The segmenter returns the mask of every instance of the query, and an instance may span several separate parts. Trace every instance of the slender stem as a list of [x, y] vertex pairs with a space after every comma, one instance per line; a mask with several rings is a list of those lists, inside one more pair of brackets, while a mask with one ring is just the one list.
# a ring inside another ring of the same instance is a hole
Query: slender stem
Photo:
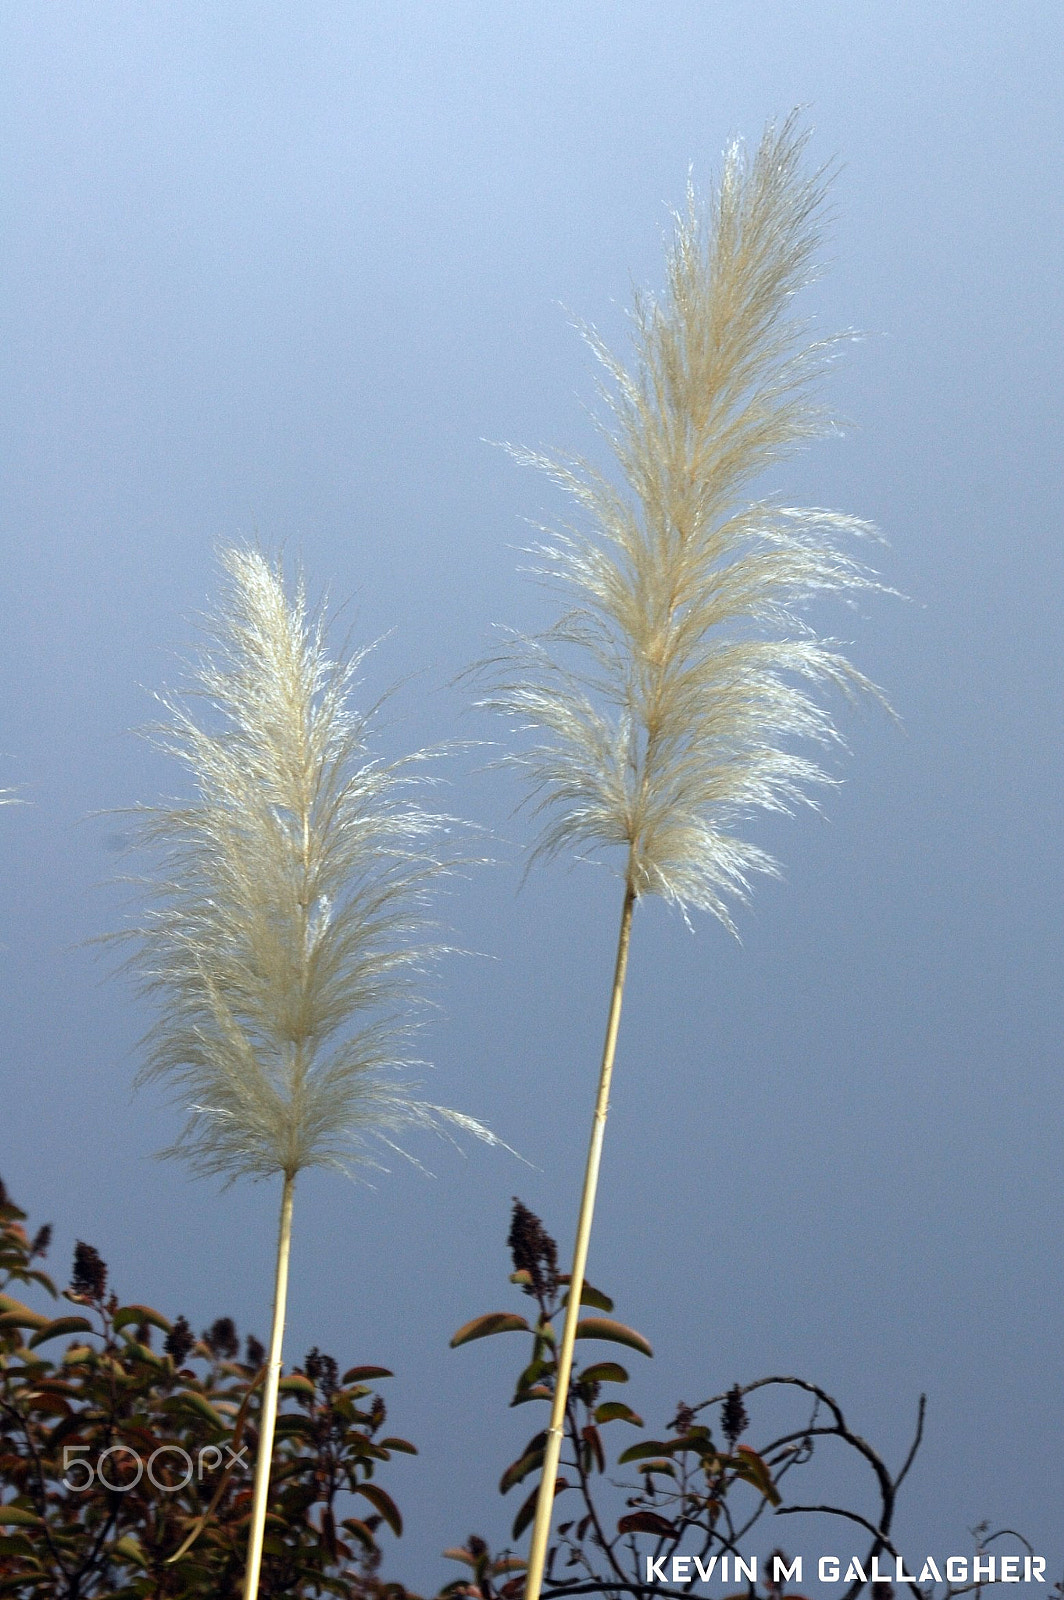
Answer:
[[557, 1472], [562, 1444], [575, 1337], [579, 1314], [598, 1179], [629, 948], [632, 916], [636, 897], [630, 878], [626, 885], [599, 1082], [583, 1188], [568, 1295], [568, 1306], [561, 1346], [558, 1354], [554, 1396], [535, 1515], [524, 1600], [539, 1600], [545, 1562]]
[[273, 1315], [266, 1384], [263, 1398], [243, 1600], [257, 1600], [259, 1581], [281, 1366], [290, 1247], [294, 1176], [286, 1173], [283, 1187], [278, 1244]]

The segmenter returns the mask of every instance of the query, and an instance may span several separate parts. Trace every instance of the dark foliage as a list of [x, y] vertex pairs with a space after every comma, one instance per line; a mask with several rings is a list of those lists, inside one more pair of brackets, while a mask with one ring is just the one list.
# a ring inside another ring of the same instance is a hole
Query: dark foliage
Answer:
[[[754, 1582], [734, 1571], [721, 1573], [721, 1559], [751, 1549], [755, 1529], [766, 1519], [810, 1514], [863, 1531], [867, 1544], [862, 1569], [870, 1574], [874, 1557], [890, 1565], [900, 1554], [893, 1535], [897, 1496], [921, 1444], [925, 1401], [920, 1399], [913, 1442], [899, 1471], [892, 1473], [877, 1452], [852, 1429], [837, 1402], [818, 1386], [796, 1377], [776, 1376], [732, 1387], [693, 1406], [681, 1401], [665, 1430], [647, 1437], [642, 1416], [613, 1394], [630, 1380], [626, 1367], [596, 1351], [582, 1367], [574, 1363], [565, 1415], [566, 1441], [555, 1491], [557, 1507], [543, 1590], [544, 1596], [678, 1597], [707, 1592], [697, 1577], [670, 1583], [672, 1557], [697, 1553], [704, 1565], [715, 1557], [717, 1578], [754, 1600], [782, 1600], [770, 1553]], [[493, 1312], [465, 1324], [451, 1339], [455, 1346], [508, 1331], [530, 1335], [532, 1356], [519, 1375], [510, 1406], [539, 1402], [550, 1408], [556, 1381], [556, 1323], [566, 1307], [568, 1276], [556, 1272], [557, 1248], [539, 1219], [516, 1199], [508, 1242], [515, 1268], [510, 1281], [538, 1302], [539, 1313], [533, 1322], [513, 1312]], [[521, 1600], [524, 1564], [508, 1550], [494, 1557], [482, 1538], [446, 1553], [472, 1570], [448, 1589], [471, 1600]], [[612, 1318], [613, 1300], [585, 1282], [576, 1339], [609, 1343], [650, 1357], [651, 1346], [639, 1332]], [[510, 1530], [515, 1543], [532, 1524], [547, 1434], [540, 1429], [503, 1473], [498, 1487], [504, 1496], [520, 1485], [525, 1493]], [[826, 1504], [791, 1492], [827, 1450], [845, 1450], [852, 1465], [857, 1506]], [[791, 1426], [771, 1427], [757, 1448], [739, 1442], [752, 1426], [748, 1403], [754, 1396], [778, 1420], [781, 1400], [800, 1404]], [[974, 1531], [978, 1551], [1033, 1553], [1019, 1535], [983, 1524]], [[609, 1441], [628, 1428], [637, 1430], [636, 1442], [619, 1445], [611, 1469]], [[840, 1600], [855, 1600], [862, 1591], [883, 1587], [856, 1580], [839, 1592]], [[975, 1584], [938, 1590], [938, 1600], [978, 1589]], [[934, 1586], [912, 1585], [914, 1600], [931, 1600]], [[646, 1581], [648, 1557], [658, 1564], [659, 1578], [651, 1586]]]
[[[107, 1291], [107, 1268], [96, 1249], [79, 1241], [67, 1300], [84, 1315], [50, 1314], [33, 1310], [8, 1291], [30, 1285], [56, 1299], [55, 1285], [35, 1263], [49, 1243], [43, 1230], [30, 1242], [21, 1211], [0, 1191], [0, 1594], [26, 1600], [138, 1600], [138, 1596], [235, 1600], [241, 1593], [262, 1371], [262, 1345], [250, 1337], [243, 1363], [233, 1320], [220, 1317], [198, 1341], [183, 1316], [172, 1321], [148, 1305], [125, 1305]], [[356, 1368], [340, 1375], [334, 1359], [313, 1349], [304, 1366], [282, 1379], [261, 1594], [275, 1598], [330, 1595], [375, 1600], [386, 1593], [378, 1577], [381, 1529], [401, 1533], [401, 1515], [377, 1475], [396, 1453], [415, 1453], [402, 1438], [381, 1438], [386, 1409], [370, 1382], [390, 1375], [384, 1367]], [[163, 1334], [161, 1354], [151, 1347], [155, 1330]], [[401, 1585], [386, 1590], [402, 1600]]]
[[[8, 1292], [15, 1287], [56, 1298], [55, 1286], [39, 1264], [50, 1243], [46, 1229], [29, 1238], [23, 1214], [0, 1187], [0, 1596], [23, 1600], [237, 1600], [241, 1593], [264, 1351], [253, 1335], [246, 1338], [244, 1361], [233, 1320], [219, 1317], [199, 1340], [183, 1316], [170, 1320], [148, 1305], [119, 1303], [98, 1251], [79, 1241], [67, 1300], [78, 1314], [39, 1312]], [[616, 1391], [630, 1376], [613, 1354], [651, 1356], [644, 1336], [614, 1318], [610, 1297], [585, 1283], [577, 1338], [599, 1347], [571, 1378], [554, 1539], [547, 1567], [546, 1595], [685, 1597], [696, 1582], [646, 1584], [646, 1556], [668, 1564], [674, 1554], [733, 1555], [761, 1520], [800, 1513], [846, 1519], [867, 1532], [868, 1555], [892, 1559], [896, 1496], [920, 1444], [923, 1405], [910, 1453], [896, 1474], [850, 1426], [834, 1398], [797, 1377], [770, 1377], [678, 1406], [670, 1423], [655, 1436]], [[330, 1595], [353, 1600], [418, 1600], [400, 1584], [381, 1580], [382, 1535], [402, 1533], [402, 1517], [378, 1473], [414, 1445], [383, 1432], [387, 1407], [373, 1386], [391, 1374], [375, 1365], [347, 1369], [316, 1347], [281, 1382], [261, 1594], [291, 1600]], [[569, 1292], [553, 1241], [540, 1220], [516, 1200], [509, 1238], [515, 1286], [537, 1303], [535, 1318], [497, 1311], [474, 1319], [454, 1335], [454, 1346], [506, 1331], [532, 1340], [510, 1404], [550, 1403], [555, 1379], [555, 1327]], [[481, 1536], [444, 1552], [466, 1570], [438, 1599], [521, 1600], [525, 1562], [513, 1549], [494, 1553]], [[866, 1481], [854, 1477], [855, 1506], [833, 1506], [791, 1494], [826, 1449], [844, 1450]], [[546, 1435], [537, 1429], [498, 1483], [502, 1494], [523, 1490], [510, 1536], [520, 1540], [531, 1521]], [[1019, 1537], [981, 1525], [974, 1531], [979, 1551], [1029, 1550]], [[803, 1404], [791, 1427], [765, 1429], [763, 1411], [781, 1396]], [[749, 1600], [782, 1600], [767, 1562], [759, 1584], [743, 1584]], [[762, 1434], [756, 1448], [740, 1440], [755, 1428], [749, 1409], [755, 1402]], [[855, 1581], [839, 1598], [853, 1600], [865, 1585]], [[932, 1600], [931, 1591], [913, 1585], [914, 1600]]]

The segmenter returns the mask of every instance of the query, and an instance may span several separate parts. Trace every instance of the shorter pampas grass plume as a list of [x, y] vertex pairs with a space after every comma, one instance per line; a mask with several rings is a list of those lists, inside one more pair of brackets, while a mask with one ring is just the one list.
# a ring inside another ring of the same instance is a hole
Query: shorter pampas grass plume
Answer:
[[302, 579], [288, 595], [281, 568], [255, 549], [230, 549], [221, 556], [229, 590], [193, 679], [194, 699], [161, 698], [166, 718], [150, 737], [185, 765], [196, 789], [193, 801], [139, 811], [140, 840], [158, 862], [146, 917], [119, 938], [135, 941], [131, 961], [141, 992], [157, 1007], [140, 1081], [161, 1080], [187, 1115], [183, 1130], [167, 1154], [183, 1156], [196, 1172], [225, 1178], [283, 1178], [274, 1315], [260, 1437], [244, 1596], [257, 1594], [281, 1354], [294, 1181], [306, 1167], [377, 1165], [372, 1148], [412, 1125], [466, 1131], [494, 1143], [494, 1137], [474, 1119], [421, 1100], [398, 1070], [408, 1064], [416, 980], [435, 951], [425, 938], [427, 897], [447, 867], [439, 851], [449, 820], [421, 808], [414, 797], [422, 754], [390, 763], [371, 758], [366, 747], [371, 718], [353, 710], [350, 691], [363, 655], [336, 662], [326, 651], [323, 620], [309, 614]]
[[555, 1397], [531, 1550], [526, 1600], [538, 1600], [561, 1441], [576, 1319], [587, 1254], [634, 907], [645, 895], [713, 915], [734, 932], [730, 905], [747, 897], [752, 873], [776, 871], [772, 858], [736, 831], [755, 809], [788, 812], [831, 778], [806, 750], [841, 743], [818, 690], [883, 697], [832, 641], [818, 638], [803, 616], [811, 599], [867, 594], [883, 586], [845, 547], [873, 530], [850, 515], [749, 498], [753, 479], [832, 426], [813, 391], [838, 341], [812, 340], [792, 309], [795, 294], [813, 278], [825, 179], [802, 171], [805, 140], [794, 119], [768, 128], [753, 156], [738, 142], [727, 151], [719, 185], [704, 209], [691, 186], [667, 256], [665, 294], [637, 296], [631, 319], [635, 361], [625, 366], [590, 328], [583, 333], [604, 373], [602, 434], [618, 470], [611, 478], [580, 459], [518, 450], [517, 458], [546, 472], [576, 503], [577, 523], [549, 532], [534, 551], [537, 574], [567, 597], [555, 625], [535, 637], [511, 634], [487, 668], [492, 685], [484, 703], [533, 738], [506, 758], [522, 772], [542, 828], [534, 855], [622, 853], [624, 894], [615, 971]]

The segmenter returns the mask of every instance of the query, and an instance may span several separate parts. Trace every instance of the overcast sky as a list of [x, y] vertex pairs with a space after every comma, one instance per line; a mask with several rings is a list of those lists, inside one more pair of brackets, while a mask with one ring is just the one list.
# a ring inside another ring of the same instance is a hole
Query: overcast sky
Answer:
[[[657, 1350], [631, 1400], [656, 1427], [676, 1405], [773, 1371], [800, 1373], [835, 1392], [862, 1433], [900, 1462], [920, 1391], [929, 1392], [928, 1434], [896, 1524], [907, 1550], [953, 1553], [982, 1516], [1020, 1528], [1061, 1571], [1062, 1383], [1061, 777], [1060, 294], [1063, 15], [1057, 0], [632, 3], [207, 3], [13, 3], [0, 18], [3, 147], [0, 777], [31, 803], [0, 815], [0, 1003], [3, 1013], [0, 1173], [34, 1222], [56, 1223], [53, 1269], [64, 1281], [75, 1236], [100, 1248], [120, 1293], [202, 1326], [223, 1312], [265, 1334], [278, 1195], [270, 1185], [217, 1192], [150, 1156], [176, 1129], [160, 1095], [130, 1092], [145, 1015], [82, 942], [121, 919], [119, 820], [95, 814], [175, 791], [181, 776], [130, 735], [194, 646], [197, 615], [217, 591], [216, 547], [250, 537], [298, 557], [362, 639], [388, 634], [367, 668], [367, 696], [410, 675], [380, 748], [489, 736], [448, 681], [490, 646], [492, 624], [535, 626], [543, 603], [520, 569], [528, 522], [564, 515], [550, 488], [486, 441], [593, 449], [594, 372], [570, 320], [587, 318], [622, 352], [631, 284], [661, 285], [662, 238], [688, 176], [708, 186], [726, 141], [804, 106], [814, 163], [839, 161], [824, 277], [805, 302], [822, 331], [863, 330], [831, 373], [829, 400], [854, 426], [778, 471], [763, 489], [874, 520], [889, 540], [876, 565], [906, 596], [815, 617], [892, 696], [903, 730], [871, 708], [839, 712], [849, 747], [823, 815], [750, 827], [786, 868], [738, 917], [742, 946], [706, 919], [692, 933], [656, 904], [639, 908], [590, 1272]], [[446, 963], [425, 1038], [434, 1098], [481, 1116], [529, 1159], [419, 1146], [435, 1177], [400, 1166], [371, 1189], [312, 1175], [297, 1190], [288, 1358], [317, 1343], [340, 1359], [393, 1366], [391, 1423], [423, 1450], [388, 1476], [410, 1530], [384, 1572], [428, 1591], [457, 1573], [438, 1553], [474, 1529], [502, 1543], [516, 1506], [494, 1487], [531, 1423], [506, 1407], [521, 1351], [504, 1340], [449, 1352], [449, 1334], [476, 1312], [520, 1304], [506, 1282], [509, 1197], [518, 1192], [570, 1249], [621, 890], [589, 867], [538, 871], [518, 894], [528, 822], [508, 816], [514, 796], [472, 753], [450, 761], [449, 807], [497, 829], [496, 862], [455, 887], [443, 912], [458, 945], [482, 953]]]

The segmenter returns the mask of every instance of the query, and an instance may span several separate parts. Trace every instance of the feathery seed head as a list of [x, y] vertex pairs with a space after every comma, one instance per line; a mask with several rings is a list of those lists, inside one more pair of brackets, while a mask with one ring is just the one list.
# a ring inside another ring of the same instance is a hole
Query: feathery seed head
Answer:
[[168, 720], [152, 737], [190, 770], [197, 793], [190, 803], [142, 811], [142, 841], [159, 860], [151, 913], [130, 935], [140, 987], [159, 1006], [141, 1079], [164, 1078], [190, 1115], [170, 1154], [182, 1154], [201, 1173], [259, 1176], [368, 1159], [365, 1140], [411, 1123], [457, 1125], [494, 1142], [478, 1122], [418, 1100], [389, 1070], [406, 1064], [413, 976], [434, 951], [419, 940], [429, 888], [445, 869], [437, 848], [448, 819], [424, 811], [409, 795], [413, 757], [386, 764], [367, 754], [368, 719], [351, 708], [350, 689], [362, 655], [341, 664], [326, 653], [322, 620], [309, 615], [302, 580], [288, 598], [281, 568], [253, 549], [231, 549], [221, 555], [229, 583], [225, 604], [213, 627], [214, 644], [196, 669], [194, 689], [215, 714], [208, 729], [178, 700], [162, 699]]
[[539, 734], [539, 742], [507, 759], [523, 768], [544, 826], [536, 853], [615, 845], [627, 852], [626, 876], [635, 892], [710, 911], [731, 928], [727, 898], [745, 896], [751, 871], [775, 871], [771, 857], [733, 835], [734, 824], [754, 807], [787, 812], [815, 783], [832, 782], [812, 759], [792, 753], [790, 741], [838, 742], [832, 720], [810, 691], [824, 685], [883, 696], [830, 642], [816, 638], [800, 617], [804, 603], [817, 596], [881, 589], [873, 574], [838, 547], [837, 540], [874, 531], [855, 518], [820, 509], [798, 510], [744, 498], [755, 476], [830, 426], [811, 389], [835, 341], [809, 342], [790, 310], [792, 296], [812, 278], [824, 175], [802, 176], [803, 136], [791, 117], [780, 130], [769, 126], [754, 157], [734, 143], [705, 219], [689, 185], [686, 215], [677, 217], [662, 299], [638, 295], [633, 314], [634, 366], [626, 369], [591, 329], [584, 335], [605, 372], [606, 421], [600, 427], [621, 472], [619, 487], [581, 460], [514, 450], [515, 457], [544, 471], [576, 501], [584, 520], [537, 546], [538, 574], [566, 589], [571, 605], [550, 629], [535, 638], [512, 635], [490, 666], [494, 687], [483, 703]]

